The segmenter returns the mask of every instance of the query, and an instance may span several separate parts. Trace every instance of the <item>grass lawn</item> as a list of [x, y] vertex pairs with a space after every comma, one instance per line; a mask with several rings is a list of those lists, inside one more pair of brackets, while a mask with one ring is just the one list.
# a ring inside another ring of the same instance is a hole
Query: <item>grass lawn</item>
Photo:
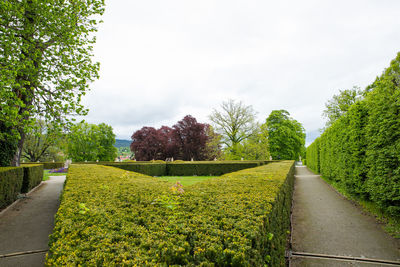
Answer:
[[64, 176], [68, 173], [49, 173], [50, 170], [44, 170], [43, 177], [43, 181], [45, 181], [49, 179], [49, 176]]
[[175, 183], [178, 181], [184, 186], [188, 186], [196, 183], [199, 182], [213, 178], [219, 177], [217, 176], [160, 176], [162, 177], [158, 177], [158, 178], [171, 183]]

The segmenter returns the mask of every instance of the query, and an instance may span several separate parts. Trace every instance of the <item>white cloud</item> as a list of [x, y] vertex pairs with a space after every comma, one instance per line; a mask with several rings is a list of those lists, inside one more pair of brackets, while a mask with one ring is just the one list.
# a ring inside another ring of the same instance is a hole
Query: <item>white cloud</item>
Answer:
[[263, 122], [273, 109], [287, 109], [312, 135], [324, 125], [321, 115], [325, 102], [341, 89], [350, 88], [354, 85], [365, 86], [372, 82], [399, 52], [400, 36], [400, 1], [394, 0], [318, 1], [314, 0], [296, 1], [226, 1], [151, 0], [147, 1], [108, 1], [103, 23], [100, 27], [95, 51], [96, 59], [101, 62], [101, 78], [92, 85], [92, 90], [84, 100], [91, 111], [85, 120], [96, 123], [103, 122], [112, 125], [119, 138], [129, 138], [134, 131], [144, 126], [172, 125], [189, 113], [205, 123], [213, 108], [218, 108], [221, 102], [230, 98], [241, 100], [247, 105], [252, 105], [259, 113], [259, 120]]

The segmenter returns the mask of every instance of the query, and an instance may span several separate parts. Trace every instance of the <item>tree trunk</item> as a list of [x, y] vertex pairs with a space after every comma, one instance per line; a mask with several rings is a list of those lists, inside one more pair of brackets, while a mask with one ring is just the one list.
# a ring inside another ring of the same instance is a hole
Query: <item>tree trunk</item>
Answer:
[[16, 166], [16, 167], [20, 166], [20, 162], [23, 146], [25, 138], [25, 133], [22, 131], [20, 131], [20, 135], [21, 137], [18, 143], [17, 149], [12, 160], [11, 166]]

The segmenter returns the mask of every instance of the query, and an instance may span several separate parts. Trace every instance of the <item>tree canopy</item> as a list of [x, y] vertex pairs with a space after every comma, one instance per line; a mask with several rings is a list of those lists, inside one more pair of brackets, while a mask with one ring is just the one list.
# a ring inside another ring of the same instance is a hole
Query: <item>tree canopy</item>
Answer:
[[94, 32], [99, 21], [99, 17], [104, 11], [104, 0], [78, 0], [74, 1], [34, 0], [10, 1], [0, 1], [0, 100], [0, 122], [11, 131], [0, 133], [0, 140], [18, 140], [18, 148], [12, 163], [18, 166], [25, 135], [33, 125], [35, 117], [42, 117], [56, 125], [68, 121], [67, 115], [79, 114], [84, 115], [86, 111], [81, 104], [81, 99], [88, 89], [89, 83], [98, 77], [99, 64], [92, 62], [92, 46], [95, 41]]
[[93, 124], [89, 124], [85, 122], [80, 122], [72, 127], [68, 135], [67, 152], [68, 157], [75, 161], [114, 161], [117, 156], [117, 148], [114, 147], [115, 139], [115, 135], [111, 126], [102, 123], [98, 125]]
[[233, 100], [228, 100], [227, 102], [223, 102], [221, 106], [221, 111], [214, 109], [212, 113], [209, 117], [212, 122], [214, 123], [214, 127], [218, 133], [222, 135], [222, 140], [226, 146], [234, 149], [239, 143], [254, 134], [257, 128], [257, 124], [255, 123], [255, 119], [256, 113], [251, 106], [245, 106], [242, 102], [238, 102], [238, 103]]
[[32, 162], [40, 161], [44, 161], [61, 160], [63, 156], [56, 155], [61, 152], [60, 145], [61, 145], [64, 134], [58, 127], [53, 127], [52, 123], [48, 123], [43, 120], [38, 119], [35, 123], [35, 126], [26, 136], [23, 148], [23, 152], [22, 157]]
[[305, 148], [305, 131], [302, 125], [297, 121], [290, 117], [290, 113], [285, 110], [273, 110], [270, 114], [266, 121], [265, 126], [268, 132], [268, 136], [270, 153], [273, 159], [277, 159], [298, 160], [300, 156], [304, 154]]
[[354, 103], [359, 100], [363, 99], [364, 92], [360, 88], [355, 86], [351, 89], [341, 90], [340, 89], [339, 94], [333, 96], [333, 98], [328, 101], [325, 105], [325, 109], [323, 112], [323, 116], [327, 119], [325, 127], [329, 127], [338, 119], [345, 114]]
[[162, 126], [159, 130], [152, 127], [145, 127], [135, 132], [132, 136], [131, 151], [134, 152], [136, 159], [141, 161], [152, 160], [164, 160], [167, 158], [171, 158], [185, 160], [204, 160], [213, 159], [218, 153], [219, 146], [215, 141], [218, 137], [212, 130], [208, 124], [199, 123], [194, 117], [187, 115], [172, 127]]

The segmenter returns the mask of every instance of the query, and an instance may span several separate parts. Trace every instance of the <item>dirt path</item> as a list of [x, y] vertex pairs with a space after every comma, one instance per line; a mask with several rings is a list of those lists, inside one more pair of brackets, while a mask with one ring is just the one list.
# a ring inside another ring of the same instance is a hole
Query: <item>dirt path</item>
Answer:
[[302, 253], [306, 253], [363, 258], [377, 259], [400, 262], [400, 242], [383, 232], [380, 225], [370, 216], [363, 214], [357, 206], [345, 199], [335, 191], [317, 175], [315, 175], [303, 166], [297, 166], [296, 169], [294, 199], [292, 219], [292, 249], [295, 256], [292, 257], [291, 266], [388, 266], [397, 266], [393, 264], [387, 265], [383, 263], [374, 263], [346, 260], [321, 258], [317, 259], [303, 256]]
[[[16, 266], [20, 267], [27, 266], [32, 267], [44, 265], [44, 260], [46, 252], [48, 248], [48, 236], [52, 232], [54, 224], [54, 216], [58, 209], [59, 205], [59, 197], [63, 187], [65, 176], [51, 176], [49, 180], [44, 182], [24, 199], [13, 205], [0, 214], [0, 266], [4, 267], [9, 266]], [[10, 256], [10, 254], [19, 253], [28, 251], [35, 251], [36, 253], [20, 255], [21, 256]]]

